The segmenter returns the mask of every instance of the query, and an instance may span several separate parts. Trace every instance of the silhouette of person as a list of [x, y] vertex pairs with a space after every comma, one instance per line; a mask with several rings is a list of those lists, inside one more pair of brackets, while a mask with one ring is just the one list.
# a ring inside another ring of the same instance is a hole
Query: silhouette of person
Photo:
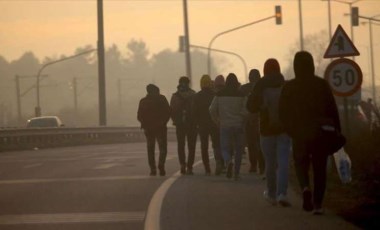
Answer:
[[148, 161], [150, 168], [150, 175], [154, 176], [157, 174], [155, 156], [155, 144], [157, 140], [159, 150], [159, 156], [158, 167], [160, 175], [163, 176], [166, 174], [165, 169], [165, 164], [167, 152], [167, 123], [170, 118], [170, 109], [169, 104], [165, 96], [161, 95], [158, 87], [153, 84], [150, 84], [146, 86], [147, 93], [146, 97], [142, 98], [139, 103], [138, 109], [137, 118], [141, 124], [141, 128], [143, 128], [147, 143]]
[[[187, 77], [184, 76], [179, 78], [179, 84], [177, 87], [177, 91], [172, 95], [170, 103], [171, 112], [171, 116], [174, 126], [176, 126], [176, 131], [178, 152], [181, 174], [193, 175], [193, 167], [195, 155], [195, 151], [197, 135], [196, 125], [192, 116], [192, 107], [195, 91], [191, 89], [189, 85], [190, 81], [191, 80]], [[187, 162], [185, 151], [186, 138], [187, 140], [188, 153]]]
[[206, 175], [210, 175], [211, 171], [210, 167], [208, 150], [209, 142], [209, 137], [211, 138], [212, 146], [214, 152], [214, 156], [216, 163], [215, 174], [218, 175], [221, 173], [222, 159], [220, 147], [219, 134], [218, 128], [212, 120], [209, 112], [209, 108], [214, 97], [215, 93], [213, 90], [213, 85], [211, 78], [207, 75], [203, 75], [200, 81], [201, 90], [194, 95], [193, 112], [194, 119], [197, 125], [198, 130], [201, 144], [201, 149], [202, 159], [205, 169]]
[[[259, 119], [259, 113], [250, 113], [246, 121], [245, 126], [245, 136], [246, 142], [248, 149], [248, 154], [250, 163], [250, 167], [249, 172], [257, 172], [257, 169], [259, 169], [259, 174], [263, 174], [265, 169], [264, 160], [261, 150], [260, 142]], [[247, 97], [251, 94], [254, 87], [261, 76], [259, 70], [255, 69], [252, 69], [249, 74], [249, 82], [241, 86], [240, 89]]]
[[291, 141], [290, 137], [285, 132], [285, 130], [279, 119], [279, 101], [282, 88], [285, 82], [284, 77], [281, 73], [279, 64], [276, 59], [270, 58], [264, 64], [264, 76], [258, 81], [248, 99], [247, 104], [247, 109], [253, 113], [260, 112], [260, 135], [261, 148], [265, 158], [265, 170], [267, 186], [266, 190], [264, 192], [264, 196], [267, 201], [274, 205], [278, 203], [284, 207], [291, 206], [287, 198], [288, 178]]
[[[295, 75], [295, 79], [291, 80], [284, 85], [280, 101], [280, 119], [284, 125], [287, 133], [292, 137], [293, 143], [293, 152], [296, 174], [301, 188], [303, 192], [303, 208], [306, 212], [314, 210], [314, 214], [323, 214], [322, 206], [326, 185], [326, 172], [328, 153], [325, 153], [317, 137], [317, 131], [321, 128], [320, 120], [330, 119], [336, 129], [340, 130], [340, 122], [337, 107], [332, 93], [327, 81], [315, 75], [314, 61], [312, 55], [306, 51], [300, 51], [295, 54], [293, 64]], [[310, 164], [312, 164], [314, 188], [312, 194], [309, 177], [309, 172]]]
[[[234, 179], [237, 180], [240, 178], [240, 168], [244, 145], [244, 121], [247, 114], [245, 107], [245, 102], [246, 100], [244, 94], [239, 89], [240, 85], [235, 74], [231, 73], [226, 78], [225, 87], [219, 91], [213, 100], [209, 108], [212, 119], [220, 128], [220, 138], [222, 153], [227, 169], [227, 178], [231, 178], [234, 173]], [[234, 156], [234, 165], [233, 164], [232, 157]], [[234, 172], [232, 172], [234, 166]]]

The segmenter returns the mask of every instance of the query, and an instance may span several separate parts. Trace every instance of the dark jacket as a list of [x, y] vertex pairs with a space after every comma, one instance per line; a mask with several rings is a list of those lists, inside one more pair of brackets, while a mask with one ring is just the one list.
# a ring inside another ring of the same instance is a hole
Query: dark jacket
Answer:
[[193, 102], [193, 98], [196, 92], [188, 87], [182, 87], [180, 84], [177, 88], [178, 90], [172, 95], [170, 103], [171, 112], [171, 116], [173, 123], [173, 125], [178, 126], [188, 125], [193, 126], [195, 125], [192, 115], [193, 112], [191, 111]]
[[137, 118], [140, 122], [143, 129], [148, 130], [154, 130], [166, 127], [167, 123], [170, 118], [170, 109], [169, 104], [165, 96], [158, 93], [153, 94], [149, 94], [145, 97], [140, 100], [138, 110]]
[[322, 122], [328, 121], [339, 130], [341, 129], [338, 111], [333, 95], [327, 81], [314, 75], [314, 67], [312, 62], [312, 58], [310, 55], [306, 55], [306, 62], [301, 54], [301, 60], [296, 58], [294, 62], [295, 78], [286, 83], [283, 88], [280, 100], [280, 109], [279, 111], [280, 119], [284, 125], [286, 131], [292, 138], [300, 140], [305, 139], [311, 139], [315, 138], [316, 131], [320, 127]]
[[214, 122], [213, 122], [209, 112], [209, 108], [213, 99], [215, 95], [215, 92], [210, 88], [204, 88], [195, 94], [193, 102], [193, 110], [192, 108], [193, 116], [194, 120], [197, 125], [201, 127], [213, 127], [215, 126]]
[[267, 75], [260, 79], [255, 86], [252, 92], [249, 96], [246, 104], [248, 112], [255, 113], [260, 112], [260, 133], [265, 136], [277, 135], [285, 131], [283, 127], [278, 125], [275, 127], [271, 126], [269, 120], [269, 115], [268, 110], [263, 107], [264, 101], [264, 94], [267, 89], [280, 89], [284, 85], [285, 81], [283, 76], [280, 72], [275, 74]]
[[[246, 120], [246, 124], [250, 126], [254, 126], [258, 131], [259, 127], [259, 113], [257, 112], [255, 113], [249, 113]], [[257, 82], [260, 78], [254, 80], [254, 82], [250, 82], [245, 84], [240, 87], [240, 91], [248, 98], [249, 96], [252, 92], [254, 88], [254, 87], [257, 83]]]

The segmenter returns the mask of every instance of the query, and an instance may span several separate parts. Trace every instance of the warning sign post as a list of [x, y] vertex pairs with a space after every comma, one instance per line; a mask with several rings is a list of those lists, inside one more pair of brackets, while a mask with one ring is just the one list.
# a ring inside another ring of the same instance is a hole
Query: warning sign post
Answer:
[[346, 130], [346, 134], [349, 136], [350, 134], [347, 97], [348, 97], [359, 91], [361, 89], [362, 79], [362, 72], [359, 66], [353, 61], [349, 59], [343, 58], [349, 56], [356, 56], [361, 55], [346, 33], [341, 25], [338, 26], [334, 34], [324, 55], [324, 58], [336, 58], [338, 57], [341, 58], [333, 61], [327, 66], [324, 77], [326, 79], [330, 86], [334, 95], [341, 97], [343, 97], [344, 105], [344, 122]]

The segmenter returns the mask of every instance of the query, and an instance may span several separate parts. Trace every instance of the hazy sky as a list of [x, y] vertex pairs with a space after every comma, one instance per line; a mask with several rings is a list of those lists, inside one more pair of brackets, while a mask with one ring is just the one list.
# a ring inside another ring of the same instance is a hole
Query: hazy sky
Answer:
[[[274, 15], [274, 5], [281, 5], [283, 14], [283, 25], [276, 25], [274, 19], [259, 23], [221, 36], [214, 43], [213, 48], [234, 52], [242, 56], [247, 63], [248, 69], [257, 67], [261, 70], [265, 60], [270, 57], [277, 58], [284, 67], [288, 62], [289, 50], [294, 43], [300, 39], [299, 22], [298, 0], [189, 0], [188, 5], [190, 40], [191, 45], [206, 46], [214, 35], [238, 26]], [[96, 46], [97, 34], [97, 17], [96, 0], [0, 0], [0, 8], [2, 12], [0, 16], [0, 54], [9, 61], [19, 58], [25, 51], [33, 51], [37, 57], [68, 55], [73, 54], [77, 47], [89, 44]], [[156, 53], [164, 49], [169, 48], [174, 51], [178, 49], [178, 36], [183, 34], [183, 11], [182, 0], [168, 0], [164, 1], [156, 0], [147, 1], [139, 0], [104, 0], [105, 45], [117, 44], [124, 54], [126, 43], [132, 39], [141, 39], [146, 42], [151, 54]], [[320, 0], [302, 0], [303, 27], [305, 36], [328, 29], [328, 12], [327, 3]], [[362, 68], [363, 73], [367, 75], [369, 71], [368, 62], [369, 30], [368, 25], [361, 25], [354, 28], [355, 44], [362, 55], [356, 60]], [[350, 35], [350, 18], [343, 13], [349, 13], [349, 5], [331, 1], [332, 17], [332, 34], [340, 23], [346, 31]], [[359, 7], [360, 15], [371, 17], [380, 13], [380, 0], [362, 0], [353, 5]], [[374, 24], [373, 31], [375, 61], [377, 66], [376, 75], [380, 77], [380, 26]], [[239, 79], [244, 79], [242, 63], [232, 55], [219, 55], [232, 63], [225, 71], [237, 73]], [[348, 2], [353, 0], [344, 0]]]

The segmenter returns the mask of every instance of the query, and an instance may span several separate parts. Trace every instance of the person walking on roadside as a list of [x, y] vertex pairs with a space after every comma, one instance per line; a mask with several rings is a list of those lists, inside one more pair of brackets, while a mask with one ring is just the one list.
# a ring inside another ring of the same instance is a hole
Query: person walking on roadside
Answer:
[[[246, 120], [245, 127], [245, 136], [246, 142], [248, 149], [248, 154], [250, 163], [250, 167], [249, 172], [253, 173], [257, 172], [257, 168], [259, 170], [259, 174], [263, 174], [265, 169], [264, 163], [264, 159], [261, 150], [260, 142], [259, 119], [259, 113], [250, 113]], [[258, 81], [261, 77], [259, 70], [255, 69], [252, 69], [249, 74], [249, 82], [241, 86], [240, 89], [245, 95], [247, 98], [251, 94], [254, 87]]]
[[214, 91], [217, 93], [218, 92], [225, 87], [225, 79], [223, 75], [219, 75], [215, 77], [214, 82]]
[[291, 141], [279, 119], [279, 100], [282, 88], [285, 82], [284, 78], [280, 71], [280, 65], [276, 59], [270, 58], [264, 63], [264, 76], [258, 81], [248, 99], [247, 104], [247, 109], [252, 113], [260, 112], [260, 134], [261, 148], [265, 158], [265, 169], [267, 189], [264, 192], [264, 196], [268, 202], [274, 205], [278, 203], [285, 207], [291, 205], [287, 199], [289, 160]]
[[[279, 115], [287, 133], [292, 137], [293, 143], [293, 152], [296, 174], [301, 188], [303, 192], [303, 208], [306, 212], [314, 210], [314, 214], [323, 214], [322, 206], [326, 185], [326, 173], [328, 153], [326, 153], [322, 150], [323, 146], [320, 145], [317, 136], [317, 132], [321, 125], [319, 121], [329, 119], [333, 126], [340, 131], [340, 121], [336, 103], [327, 81], [315, 75], [314, 61], [312, 55], [306, 51], [300, 51], [295, 54], [293, 65], [296, 78], [286, 83], [281, 94]], [[310, 163], [312, 165], [313, 173], [313, 182], [314, 188], [312, 194], [310, 185], [309, 174]]]
[[193, 109], [193, 116], [198, 129], [201, 145], [201, 153], [206, 175], [210, 175], [211, 171], [210, 167], [208, 150], [209, 144], [209, 137], [211, 138], [212, 146], [214, 152], [214, 156], [216, 163], [215, 174], [218, 175], [221, 173], [222, 159], [220, 147], [220, 143], [218, 133], [218, 128], [212, 120], [209, 112], [209, 108], [214, 97], [215, 93], [213, 89], [212, 81], [209, 75], [203, 75], [200, 81], [201, 90], [195, 94], [194, 98]]
[[154, 177], [157, 173], [156, 167], [155, 152], [155, 144], [157, 140], [159, 150], [159, 154], [158, 167], [160, 176], [165, 176], [165, 164], [167, 153], [167, 124], [170, 118], [170, 109], [169, 104], [165, 96], [161, 95], [158, 87], [153, 84], [150, 84], [146, 86], [147, 93], [146, 97], [142, 98], [139, 103], [137, 117], [138, 121], [141, 123], [141, 127], [144, 131], [147, 143], [148, 161], [150, 168], [150, 175]]
[[[237, 180], [240, 178], [240, 169], [244, 145], [244, 121], [247, 114], [245, 107], [246, 99], [243, 93], [239, 89], [240, 85], [235, 74], [231, 73], [226, 78], [225, 87], [219, 91], [213, 100], [209, 108], [211, 117], [216, 124], [220, 127], [220, 137], [222, 153], [227, 169], [227, 178], [231, 178], [234, 173], [234, 179]], [[232, 156], [234, 156], [234, 163], [233, 165]]]
[[[196, 92], [189, 87], [190, 81], [188, 77], [182, 76], [179, 80], [179, 84], [177, 87], [177, 91], [172, 95], [170, 103], [171, 112], [171, 116], [174, 126], [176, 126], [176, 130], [178, 153], [181, 174], [193, 175], [193, 167], [195, 155], [196, 142], [197, 136], [197, 132], [195, 122], [192, 116], [193, 99]], [[186, 141], [187, 140], [188, 153], [187, 162], [186, 160], [185, 147]]]

